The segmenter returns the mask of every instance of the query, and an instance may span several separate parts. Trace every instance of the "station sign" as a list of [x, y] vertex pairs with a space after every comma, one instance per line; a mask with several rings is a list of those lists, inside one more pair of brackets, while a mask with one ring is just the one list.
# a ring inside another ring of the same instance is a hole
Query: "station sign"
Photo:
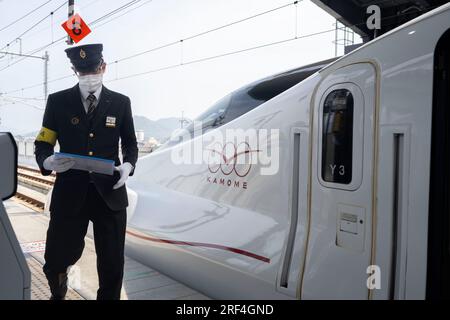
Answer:
[[80, 42], [84, 38], [91, 33], [91, 29], [89, 27], [81, 17], [79, 14], [75, 14], [65, 22], [62, 25], [62, 26], [72, 40], [76, 43]]

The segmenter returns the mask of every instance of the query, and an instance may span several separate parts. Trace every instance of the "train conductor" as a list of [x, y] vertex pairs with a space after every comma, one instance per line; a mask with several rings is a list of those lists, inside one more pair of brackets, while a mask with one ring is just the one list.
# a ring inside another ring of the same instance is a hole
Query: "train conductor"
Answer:
[[[50, 206], [51, 219], [47, 233], [44, 272], [47, 278], [53, 300], [63, 300], [67, 291], [67, 276], [68, 268], [77, 262], [82, 254], [89, 221], [92, 221], [97, 259], [97, 267], [99, 282], [97, 300], [120, 300], [124, 263], [124, 247], [126, 227], [126, 211], [128, 201], [125, 183], [128, 177], [132, 175], [138, 158], [138, 152], [130, 101], [128, 97], [110, 90], [103, 86], [103, 78], [106, 68], [102, 53], [103, 44], [92, 44], [67, 49], [66, 52], [79, 79], [79, 84], [72, 88], [52, 94], [48, 98], [42, 128], [35, 142], [35, 153], [37, 162], [43, 175], [57, 174]], [[116, 166], [113, 176], [71, 169], [75, 162], [69, 158], [54, 158], [54, 147], [58, 141], [61, 152], [89, 157], [96, 157], [115, 161]], [[123, 159], [122, 164], [119, 158], [119, 142], [121, 146]]]

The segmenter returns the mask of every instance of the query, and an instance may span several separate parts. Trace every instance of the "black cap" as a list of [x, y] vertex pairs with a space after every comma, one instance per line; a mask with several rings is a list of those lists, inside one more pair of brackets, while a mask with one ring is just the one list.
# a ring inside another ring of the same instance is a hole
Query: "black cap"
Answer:
[[103, 49], [103, 44], [91, 44], [70, 48], [65, 50], [69, 59], [77, 71], [85, 73], [90, 72], [94, 72], [100, 65], [103, 61], [103, 57], [102, 53]]

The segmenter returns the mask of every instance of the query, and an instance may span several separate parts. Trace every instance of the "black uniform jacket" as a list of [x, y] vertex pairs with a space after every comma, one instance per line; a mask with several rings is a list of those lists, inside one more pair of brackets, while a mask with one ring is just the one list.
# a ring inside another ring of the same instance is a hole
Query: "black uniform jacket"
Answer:
[[[93, 120], [89, 122], [81, 99], [81, 95], [78, 85], [70, 89], [55, 93], [49, 96], [44, 116], [43, 127], [35, 142], [35, 153], [37, 162], [43, 175], [48, 175], [52, 173], [43, 167], [44, 160], [54, 154], [54, 147], [58, 140], [60, 147], [60, 152], [107, 159], [115, 161], [116, 166], [121, 164], [118, 156], [120, 140], [121, 142], [123, 162], [130, 162], [135, 168], [138, 157], [138, 151], [133, 120], [130, 99], [123, 95], [109, 90], [103, 87]], [[89, 183], [93, 182], [110, 209], [116, 211], [125, 209], [128, 205], [126, 186], [114, 191], [113, 187], [120, 177], [119, 173], [115, 171], [114, 176], [92, 173], [76, 170], [70, 170], [64, 173], [57, 174], [51, 201], [50, 211], [77, 212], [84, 203]]]

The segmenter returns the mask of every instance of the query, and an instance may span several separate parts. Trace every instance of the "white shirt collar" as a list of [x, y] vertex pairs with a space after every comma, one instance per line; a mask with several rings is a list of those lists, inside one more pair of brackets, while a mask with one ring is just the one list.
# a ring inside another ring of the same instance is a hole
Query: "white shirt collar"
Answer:
[[[91, 93], [85, 90], [80, 87], [80, 91], [83, 101], [86, 101], [88, 96], [91, 94]], [[98, 102], [103, 88], [103, 86], [102, 86], [93, 93], [97, 100]]]

